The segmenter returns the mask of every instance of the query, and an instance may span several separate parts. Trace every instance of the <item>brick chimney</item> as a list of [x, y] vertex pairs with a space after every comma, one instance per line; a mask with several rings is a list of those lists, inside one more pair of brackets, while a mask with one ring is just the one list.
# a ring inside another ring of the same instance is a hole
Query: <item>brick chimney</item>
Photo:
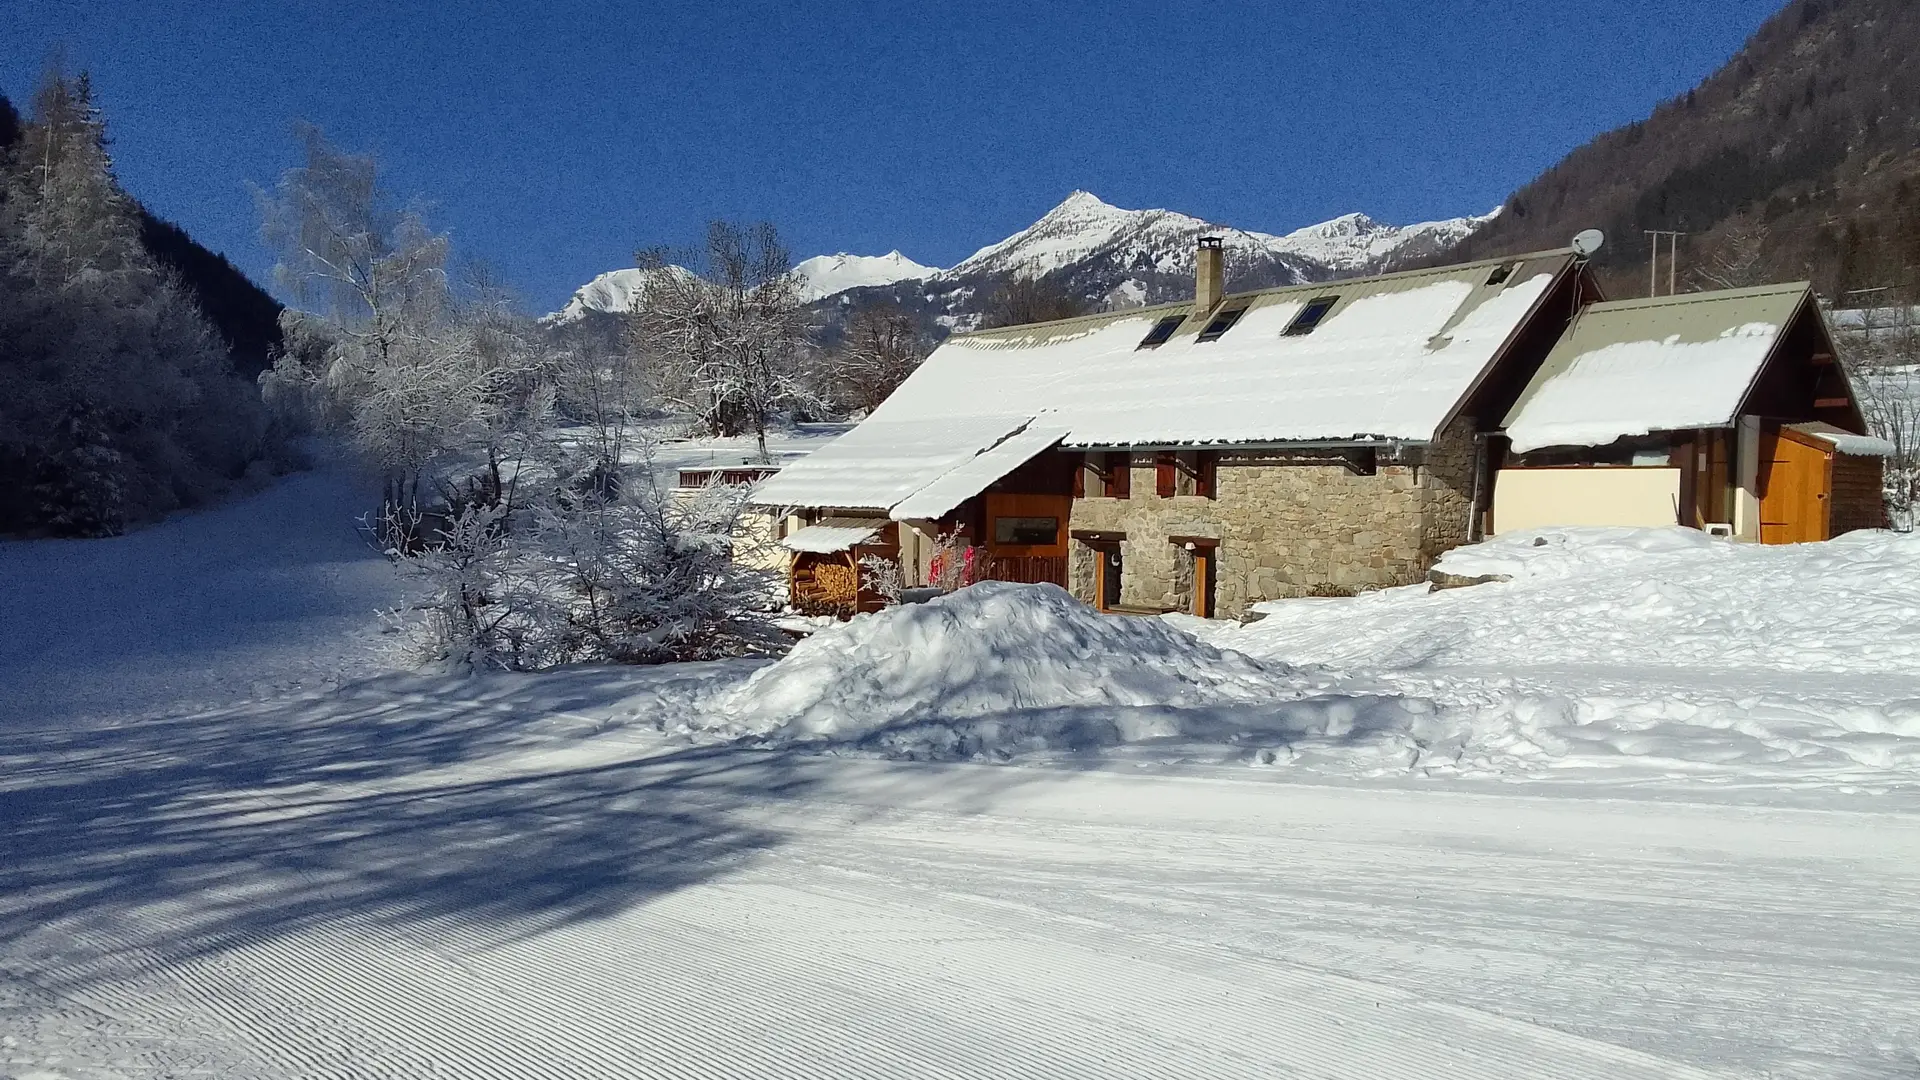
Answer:
[[1224, 293], [1224, 254], [1221, 237], [1204, 236], [1199, 238], [1195, 256], [1196, 277], [1195, 310], [1196, 317], [1205, 319], [1219, 303]]

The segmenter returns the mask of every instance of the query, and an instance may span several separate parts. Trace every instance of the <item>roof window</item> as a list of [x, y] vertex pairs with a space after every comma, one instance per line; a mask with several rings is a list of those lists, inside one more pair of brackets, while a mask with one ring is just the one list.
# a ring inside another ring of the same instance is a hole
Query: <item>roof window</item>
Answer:
[[1317, 297], [1308, 302], [1283, 331], [1283, 336], [1302, 336], [1314, 331], [1338, 302], [1338, 296]]
[[1210, 342], [1218, 339], [1234, 326], [1247, 310], [1246, 305], [1220, 312], [1212, 319], [1198, 336], [1199, 342]]
[[1493, 269], [1485, 284], [1490, 287], [1501, 285], [1507, 282], [1513, 273], [1514, 264], [1504, 264]]
[[1145, 349], [1156, 348], [1168, 341], [1175, 332], [1186, 320], [1186, 314], [1178, 314], [1165, 317], [1159, 320], [1140, 343], [1138, 348]]

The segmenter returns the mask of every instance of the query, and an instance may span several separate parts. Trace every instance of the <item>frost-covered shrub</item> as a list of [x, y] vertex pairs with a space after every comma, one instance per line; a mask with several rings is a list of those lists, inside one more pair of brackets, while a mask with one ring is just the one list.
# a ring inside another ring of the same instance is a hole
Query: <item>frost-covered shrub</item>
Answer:
[[528, 670], [548, 666], [564, 658], [558, 651], [553, 606], [541, 590], [539, 561], [518, 548], [507, 528], [507, 507], [498, 504], [470, 506], [450, 519], [426, 547], [409, 555], [395, 547], [388, 552], [428, 587], [420, 606], [421, 620], [406, 628], [413, 660], [426, 666], [474, 670]]
[[645, 480], [622, 485], [618, 496], [605, 500], [576, 500], [571, 508], [555, 503], [538, 512], [537, 541], [552, 591], [565, 596], [568, 652], [572, 658], [637, 663], [710, 659], [767, 651], [781, 642], [769, 624], [775, 591], [766, 573], [744, 566], [732, 556], [744, 492], [719, 486], [674, 499]]
[[424, 665], [465, 669], [535, 670], [570, 662], [652, 663], [711, 659], [774, 651], [785, 641], [771, 626], [775, 592], [766, 573], [743, 565], [732, 556], [743, 492], [722, 487], [674, 499], [643, 480], [610, 486], [619, 493], [603, 499], [582, 495], [572, 483], [557, 482], [529, 506], [516, 510], [506, 503], [473, 502], [451, 515], [424, 547], [390, 546], [389, 553], [427, 586], [415, 619], [405, 625], [410, 658]]
[[889, 606], [899, 604], [904, 586], [902, 567], [899, 560], [876, 555], [861, 557], [859, 583], [864, 591], [877, 595]]

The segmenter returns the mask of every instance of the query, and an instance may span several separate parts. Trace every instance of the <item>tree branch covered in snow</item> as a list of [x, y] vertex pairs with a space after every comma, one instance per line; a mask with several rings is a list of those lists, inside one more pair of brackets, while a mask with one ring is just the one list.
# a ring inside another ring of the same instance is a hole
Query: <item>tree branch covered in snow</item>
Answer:
[[860, 308], [851, 318], [840, 346], [826, 355], [825, 379], [839, 402], [850, 412], [871, 413], [906, 380], [926, 357], [928, 346], [913, 318], [894, 304], [871, 304]]
[[1845, 327], [1838, 339], [1870, 432], [1890, 442], [1895, 450], [1885, 463], [1884, 484], [1889, 523], [1901, 532], [1914, 529], [1916, 510], [1920, 505], [1920, 324], [1916, 322], [1911, 304], [1887, 309], [1866, 309], [1860, 327]]
[[803, 357], [813, 327], [800, 302], [799, 284], [791, 272], [788, 254], [770, 223], [747, 228], [717, 221], [710, 224], [703, 275], [671, 265], [664, 250], [643, 251], [636, 257], [642, 268], [651, 271], [648, 287], [635, 299], [631, 346], [652, 372], [655, 387], [665, 400], [693, 414], [710, 433], [720, 436], [754, 433], [762, 460], [766, 460], [766, 433], [768, 418], [782, 406], [818, 402], [819, 396], [807, 378]]

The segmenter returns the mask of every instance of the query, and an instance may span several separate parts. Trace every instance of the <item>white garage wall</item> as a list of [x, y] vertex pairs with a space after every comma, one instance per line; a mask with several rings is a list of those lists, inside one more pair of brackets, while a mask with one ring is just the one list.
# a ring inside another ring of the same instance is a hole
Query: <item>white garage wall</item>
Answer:
[[1590, 467], [1586, 468], [1513, 468], [1498, 470], [1495, 482], [1493, 528], [1495, 534], [1556, 526], [1598, 525], [1655, 527], [1676, 525], [1682, 470], [1670, 467]]

